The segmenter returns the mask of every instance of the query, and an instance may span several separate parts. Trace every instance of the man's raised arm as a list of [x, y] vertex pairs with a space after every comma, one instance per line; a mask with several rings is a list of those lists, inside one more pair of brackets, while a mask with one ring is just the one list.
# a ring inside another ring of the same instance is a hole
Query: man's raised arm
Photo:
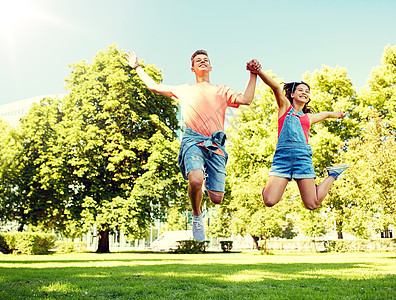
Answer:
[[150, 91], [163, 95], [170, 97], [174, 96], [169, 85], [159, 84], [152, 79], [143, 69], [138, 62], [138, 60], [137, 56], [134, 52], [128, 51], [128, 53], [125, 53], [125, 57], [127, 61], [128, 65], [135, 69], [138, 75]]
[[[250, 78], [245, 91], [244, 93], [239, 95], [236, 99], [236, 103], [242, 105], [250, 105], [252, 102], [254, 98], [257, 76], [257, 72], [251, 72], [250, 74]], [[257, 60], [253, 60], [248, 63], [254, 63], [254, 67], [258, 70], [260, 70], [261, 66]]]

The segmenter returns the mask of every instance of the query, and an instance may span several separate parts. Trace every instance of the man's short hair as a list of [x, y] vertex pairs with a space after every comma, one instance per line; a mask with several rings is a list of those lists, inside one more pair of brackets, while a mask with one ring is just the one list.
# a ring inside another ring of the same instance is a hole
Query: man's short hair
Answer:
[[192, 66], [193, 68], [194, 64], [194, 58], [198, 55], [202, 54], [207, 56], [208, 58], [208, 54], [207, 51], [200, 49], [202, 50], [198, 50], [194, 52], [191, 58]]

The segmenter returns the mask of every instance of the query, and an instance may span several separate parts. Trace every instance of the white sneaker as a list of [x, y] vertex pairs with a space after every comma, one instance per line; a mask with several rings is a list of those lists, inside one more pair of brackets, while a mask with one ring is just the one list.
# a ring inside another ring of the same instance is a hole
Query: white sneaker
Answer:
[[328, 175], [335, 178], [336, 180], [347, 168], [351, 167], [350, 166], [346, 164], [342, 164], [340, 165], [328, 167], [326, 168], [328, 172]]
[[192, 226], [193, 236], [196, 241], [200, 242], [205, 240], [205, 234], [203, 221], [202, 216], [202, 214], [198, 216], [193, 215]]

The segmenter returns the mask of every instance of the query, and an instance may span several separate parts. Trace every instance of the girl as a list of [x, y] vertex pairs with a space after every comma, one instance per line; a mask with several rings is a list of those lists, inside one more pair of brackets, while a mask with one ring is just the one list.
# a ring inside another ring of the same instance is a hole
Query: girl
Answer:
[[289, 181], [295, 178], [305, 207], [311, 210], [316, 209], [321, 203], [330, 189], [333, 183], [343, 171], [345, 171], [349, 166], [345, 164], [326, 168], [329, 176], [320, 184], [316, 187], [315, 182], [316, 175], [313, 168], [311, 147], [308, 143], [308, 134], [310, 125], [321, 121], [327, 118], [342, 118], [346, 115], [342, 111], [336, 112], [327, 112], [313, 113], [313, 110], [307, 105], [310, 101], [310, 88], [308, 84], [304, 82], [298, 82], [286, 83], [283, 89], [286, 94], [283, 94], [281, 87], [269, 76], [262, 71], [259, 61], [255, 60], [247, 63], [247, 69], [253, 73], [257, 73], [260, 77], [272, 90], [275, 96], [278, 107], [278, 140], [267, 184], [262, 192], [263, 199], [266, 206], [272, 206], [279, 202]]

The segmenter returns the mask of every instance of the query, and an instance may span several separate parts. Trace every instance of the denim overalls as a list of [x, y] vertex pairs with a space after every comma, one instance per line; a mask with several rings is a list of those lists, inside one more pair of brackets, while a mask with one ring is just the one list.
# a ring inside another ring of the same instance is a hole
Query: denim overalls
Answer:
[[300, 118], [305, 114], [300, 110], [297, 114], [292, 106], [285, 118], [278, 140], [269, 176], [274, 176], [286, 178], [290, 180], [293, 179], [316, 178], [312, 163], [312, 151], [310, 145], [308, 144], [301, 125]]

